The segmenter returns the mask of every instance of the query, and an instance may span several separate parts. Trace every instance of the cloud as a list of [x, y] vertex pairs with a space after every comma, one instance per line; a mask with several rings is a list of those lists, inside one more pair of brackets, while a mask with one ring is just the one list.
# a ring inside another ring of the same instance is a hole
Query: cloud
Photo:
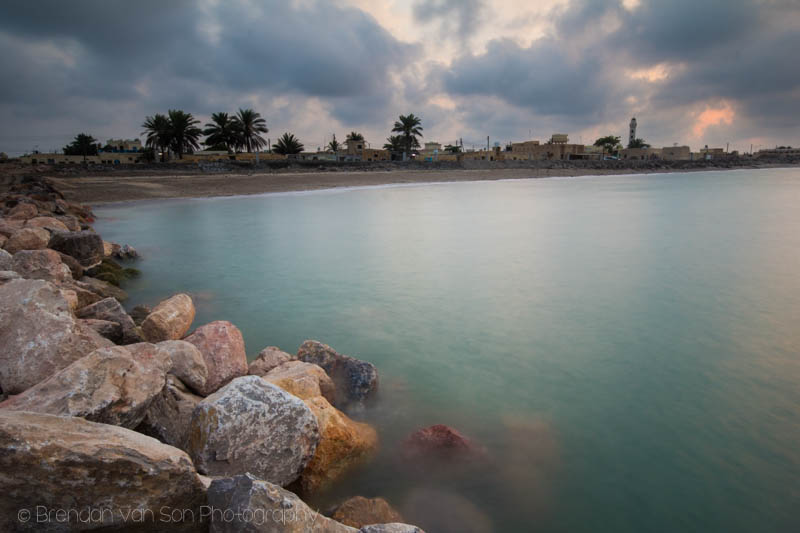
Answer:
[[413, 14], [416, 21], [420, 23], [439, 23], [440, 31], [445, 34], [456, 33], [461, 40], [468, 40], [481, 22], [485, 20], [483, 16], [486, 8], [484, 0], [417, 0], [413, 6]]

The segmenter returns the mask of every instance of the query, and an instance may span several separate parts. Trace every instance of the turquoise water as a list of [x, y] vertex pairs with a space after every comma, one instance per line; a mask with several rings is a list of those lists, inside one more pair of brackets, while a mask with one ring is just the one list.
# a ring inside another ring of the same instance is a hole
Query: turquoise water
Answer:
[[[321, 509], [349, 495], [385, 496], [412, 520], [434, 529], [447, 509], [458, 520], [500, 531], [702, 531], [707, 532], [800, 531], [800, 169], [762, 170], [420, 185], [227, 198], [159, 201], [99, 207], [97, 228], [106, 239], [133, 244], [142, 254], [142, 277], [128, 285], [132, 302], [153, 304], [175, 291], [192, 292], [198, 307], [196, 324], [227, 318], [242, 329], [250, 356], [269, 344], [294, 352], [305, 338], [319, 339], [342, 352], [374, 362], [382, 377], [378, 403], [352, 415], [377, 426], [382, 450], [372, 463], [313, 500]], [[450, 424], [488, 448], [490, 459], [486, 463], [420, 467], [399, 457], [400, 440], [415, 428], [435, 423]]]

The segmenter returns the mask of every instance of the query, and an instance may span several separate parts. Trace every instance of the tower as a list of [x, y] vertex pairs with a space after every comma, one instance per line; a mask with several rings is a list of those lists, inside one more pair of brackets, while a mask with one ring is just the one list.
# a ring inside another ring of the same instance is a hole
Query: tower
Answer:
[[630, 122], [629, 137], [629, 141], [628, 145], [630, 146], [632, 143], [635, 138], [636, 140], [636, 134], [637, 122], [635, 117], [633, 118], [632, 118]]

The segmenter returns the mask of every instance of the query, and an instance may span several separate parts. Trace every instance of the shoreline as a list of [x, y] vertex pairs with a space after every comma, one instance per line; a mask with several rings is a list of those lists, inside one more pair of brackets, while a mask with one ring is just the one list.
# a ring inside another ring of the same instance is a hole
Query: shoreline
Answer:
[[508, 168], [486, 169], [439, 169], [425, 170], [409, 169], [325, 172], [265, 172], [245, 174], [225, 173], [154, 174], [141, 176], [87, 175], [76, 177], [46, 176], [70, 201], [100, 206], [151, 200], [207, 198], [257, 195], [275, 193], [299, 193], [315, 191], [356, 189], [386, 186], [441, 184], [447, 183], [581, 177], [595, 177], [717, 171], [750, 169], [795, 168], [796, 164], [765, 164], [727, 167], [657, 168]]

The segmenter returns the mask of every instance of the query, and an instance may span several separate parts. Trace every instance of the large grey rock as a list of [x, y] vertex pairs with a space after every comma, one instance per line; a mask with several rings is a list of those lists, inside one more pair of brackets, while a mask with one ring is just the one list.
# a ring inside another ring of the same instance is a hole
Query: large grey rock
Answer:
[[336, 387], [336, 398], [335, 405], [341, 406], [351, 402], [360, 402], [366, 400], [376, 393], [378, 386], [378, 373], [374, 365], [337, 352], [329, 346], [317, 341], [307, 340], [299, 348], [297, 358], [302, 361], [315, 364], [323, 368], [332, 379]]
[[72, 279], [71, 273], [68, 267], [62, 261], [58, 253], [52, 250], [46, 249], [44, 250], [28, 250], [20, 251], [14, 254], [12, 264], [12, 269], [23, 277], [29, 279], [40, 279], [56, 283], [60, 283]]
[[0, 284], [3, 284], [9, 281], [17, 279], [22, 279], [22, 277], [17, 273], [13, 271], [7, 270], [0, 270]]
[[199, 403], [193, 413], [187, 449], [200, 472], [212, 476], [229, 476], [249, 472], [265, 480], [284, 486], [295, 480], [311, 459], [320, 439], [319, 425], [315, 416], [303, 401], [256, 376], [244, 376], [236, 379]]
[[199, 393], [204, 390], [208, 375], [208, 369], [204, 357], [194, 345], [185, 341], [177, 340], [159, 342], [157, 345], [170, 354], [172, 365], [170, 373], [174, 375], [182, 382], [192, 390]]
[[278, 386], [303, 400], [323, 395], [329, 402], [335, 402], [336, 389], [334, 383], [324, 370], [317, 365], [300, 361], [288, 361], [271, 370], [266, 374], [262, 378]]
[[127, 293], [123, 290], [109, 283], [96, 278], [86, 276], [82, 276], [76, 283], [79, 287], [97, 294], [103, 298], [110, 297], [116, 298], [119, 302], [124, 302], [128, 297]]
[[[179, 525], [159, 522], [161, 509], [187, 509], [199, 516], [205, 501], [205, 487], [186, 453], [151, 438], [123, 428], [90, 422], [77, 418], [0, 410], [0, 485], [2, 492], [0, 499], [0, 531], [75, 531], [104, 527], [112, 530], [161, 531], [187, 530]], [[96, 523], [38, 523], [33, 517], [26, 525], [17, 521], [23, 508], [35, 518], [37, 504], [49, 509], [97, 509]], [[132, 521], [130, 510], [152, 510], [156, 523], [137, 524]], [[185, 524], [191, 529], [199, 524]]]
[[184, 340], [194, 345], [202, 354], [208, 369], [208, 377], [202, 390], [198, 391], [201, 395], [207, 395], [212, 393], [228, 382], [237, 377], [246, 375], [248, 369], [244, 341], [240, 330], [230, 322], [224, 321], [216, 321], [199, 327]]
[[172, 375], [168, 374], [166, 380], [166, 384], [160, 393], [153, 400], [147, 410], [144, 418], [135, 430], [153, 437], [166, 444], [184, 449], [193, 411], [202, 398], [191, 393], [184, 383]]
[[207, 494], [209, 507], [230, 510], [232, 519], [227, 521], [223, 516], [218, 516], [211, 522], [210, 533], [357, 533], [357, 529], [341, 524], [321, 515], [314, 511], [293, 493], [267, 481], [256, 479], [252, 474], [244, 474], [229, 478], [213, 479]]
[[4, 247], [9, 253], [14, 254], [22, 250], [34, 250], [47, 248], [50, 237], [50, 233], [46, 230], [42, 228], [23, 228], [18, 230], [5, 242]]
[[89, 328], [78, 323], [70, 311], [68, 302], [56, 287], [42, 280], [21, 280], [11, 280], [0, 287], [0, 386], [7, 394], [18, 394], [47, 378], [98, 348], [113, 344]]
[[143, 342], [144, 338], [140, 330], [135, 324], [133, 320], [126, 312], [117, 299], [113, 298], [106, 298], [97, 302], [82, 308], [78, 310], [76, 314], [78, 318], [87, 318], [110, 321], [118, 323], [122, 330], [121, 344], [131, 344]]
[[121, 346], [102, 348], [76, 361], [47, 379], [0, 404], [0, 409], [35, 412], [56, 415], [79, 416], [92, 421], [134, 428], [142, 421], [151, 402], [163, 390], [171, 363], [167, 353], [148, 343], [142, 343], [125, 347]]
[[102, 238], [97, 234], [91, 231], [80, 231], [76, 232], [55, 232], [50, 239], [48, 246], [53, 249], [69, 255], [78, 260], [81, 265], [85, 268], [90, 268], [101, 263], [103, 256], [103, 249]]
[[195, 315], [195, 308], [189, 295], [181, 293], [159, 303], [142, 322], [142, 328], [147, 339], [151, 342], [159, 342], [169, 340], [177, 340], [183, 338], [193, 322]]

